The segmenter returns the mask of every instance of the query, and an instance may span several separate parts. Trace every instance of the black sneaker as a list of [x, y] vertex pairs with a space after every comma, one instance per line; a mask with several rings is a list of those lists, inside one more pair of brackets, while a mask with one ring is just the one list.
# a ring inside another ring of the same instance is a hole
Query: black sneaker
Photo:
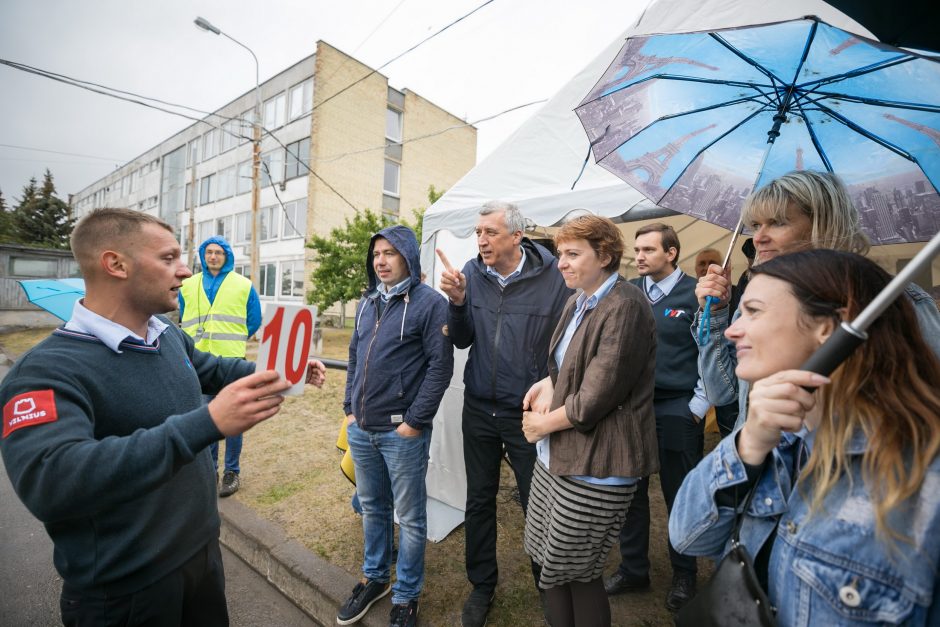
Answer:
[[695, 574], [689, 573], [677, 573], [673, 575], [672, 584], [665, 600], [665, 607], [672, 612], [676, 612], [684, 606], [696, 593], [696, 578]]
[[233, 471], [228, 470], [223, 473], [221, 484], [219, 491], [219, 497], [227, 497], [238, 491], [240, 484], [239, 475]]
[[462, 627], [482, 627], [486, 625], [487, 619], [487, 615], [495, 595], [495, 592], [489, 592], [475, 588], [468, 597], [463, 607], [461, 617], [461, 623]]
[[344, 603], [338, 612], [336, 621], [338, 625], [347, 625], [355, 623], [363, 617], [374, 603], [390, 592], [391, 586], [389, 582], [381, 582], [367, 579], [356, 584], [350, 596]]
[[390, 627], [415, 627], [417, 624], [418, 608], [418, 604], [417, 600], [412, 600], [405, 604], [394, 604], [390, 613], [390, 618], [389, 623]]

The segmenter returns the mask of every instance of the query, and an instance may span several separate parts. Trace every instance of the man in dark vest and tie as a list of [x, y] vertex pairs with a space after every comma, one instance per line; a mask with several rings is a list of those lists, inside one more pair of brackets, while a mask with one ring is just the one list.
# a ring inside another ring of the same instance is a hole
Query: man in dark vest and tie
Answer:
[[[660, 479], [667, 510], [671, 512], [673, 502], [685, 476], [702, 459], [704, 438], [704, 417], [710, 407], [696, 369], [698, 351], [690, 326], [698, 306], [694, 291], [697, 281], [678, 269], [680, 245], [675, 229], [657, 222], [643, 227], [636, 232], [635, 245], [636, 264], [640, 277], [632, 281], [645, 292], [653, 312], [657, 327], [657, 341], [654, 402], [661, 467]], [[604, 581], [608, 594], [644, 590], [650, 586], [648, 552], [650, 519], [647, 477], [640, 481], [620, 536], [621, 563], [617, 571]], [[681, 555], [668, 546], [674, 579], [664, 602], [669, 610], [676, 611], [695, 594], [697, 566], [695, 558]]]

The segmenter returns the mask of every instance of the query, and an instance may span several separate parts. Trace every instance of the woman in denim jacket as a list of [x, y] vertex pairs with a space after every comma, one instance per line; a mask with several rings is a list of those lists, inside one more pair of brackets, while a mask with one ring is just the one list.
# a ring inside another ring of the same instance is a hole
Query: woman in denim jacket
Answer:
[[[678, 494], [669, 523], [670, 539], [677, 551], [691, 555], [722, 556], [728, 552], [736, 515], [753, 489], [754, 495], [742, 521], [740, 536], [766, 586], [781, 625], [940, 624], [939, 578], [940, 550], [940, 363], [923, 339], [910, 299], [898, 298], [868, 330], [869, 338], [829, 378], [796, 369], [823, 343], [842, 320], [855, 318], [891, 278], [874, 263], [854, 254], [827, 250], [815, 250], [785, 255], [756, 267], [741, 302], [742, 316], [725, 332], [738, 351], [737, 376], [752, 384], [747, 421], [721, 443], [688, 475]], [[803, 389], [821, 387], [815, 394]]]
[[[756, 253], [755, 266], [784, 253], [811, 248], [839, 250], [865, 254], [871, 244], [861, 228], [858, 212], [853, 204], [846, 188], [837, 176], [829, 173], [806, 170], [791, 172], [772, 181], [749, 197], [743, 210], [743, 223], [752, 230]], [[739, 412], [736, 426], [740, 426], [746, 416], [749, 384], [735, 375], [737, 360], [734, 344], [723, 334], [741, 313], [729, 309], [731, 267], [723, 271], [718, 265], [712, 264], [707, 274], [700, 279], [695, 291], [701, 307], [692, 324], [693, 335], [698, 335], [707, 296], [717, 297], [718, 302], [712, 306], [707, 342], [699, 345], [699, 370], [709, 402], [717, 407], [738, 401]], [[907, 297], [911, 299], [921, 331], [935, 355], [940, 357], [940, 316], [933, 298], [912, 282], [906, 290]]]

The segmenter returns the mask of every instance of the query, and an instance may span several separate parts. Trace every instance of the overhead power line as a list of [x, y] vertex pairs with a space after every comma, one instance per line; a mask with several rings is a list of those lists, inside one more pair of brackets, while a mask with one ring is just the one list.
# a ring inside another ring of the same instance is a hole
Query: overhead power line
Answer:
[[112, 162], [116, 161], [120, 162], [124, 162], [127, 160], [110, 157], [104, 157], [80, 153], [66, 152], [47, 149], [0, 143], [0, 147], [48, 153], [61, 155], [82, 157], [107, 161]]

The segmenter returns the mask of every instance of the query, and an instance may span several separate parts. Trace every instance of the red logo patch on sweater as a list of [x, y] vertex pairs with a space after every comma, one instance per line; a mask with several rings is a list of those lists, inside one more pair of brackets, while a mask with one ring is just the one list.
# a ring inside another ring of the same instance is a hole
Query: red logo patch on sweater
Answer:
[[3, 426], [2, 437], [5, 438], [19, 428], [57, 421], [57, 414], [53, 390], [49, 390], [32, 391], [20, 394], [11, 398], [3, 408]]

